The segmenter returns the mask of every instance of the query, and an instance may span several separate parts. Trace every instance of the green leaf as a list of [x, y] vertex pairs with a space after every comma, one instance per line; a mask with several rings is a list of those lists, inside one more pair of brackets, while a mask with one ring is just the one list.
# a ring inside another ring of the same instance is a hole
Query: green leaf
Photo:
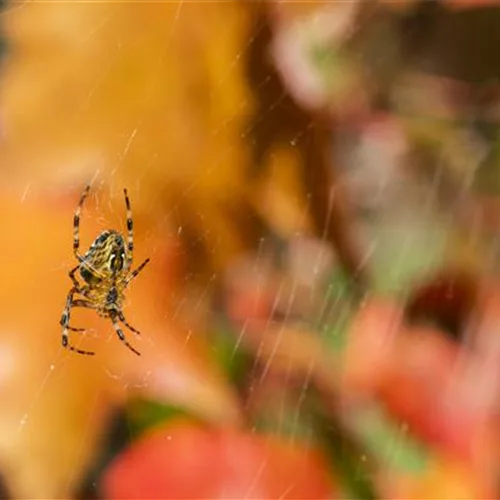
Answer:
[[334, 473], [342, 482], [343, 488], [347, 497], [363, 500], [373, 500], [377, 498], [375, 485], [370, 476], [370, 464], [372, 456], [368, 450], [364, 448], [364, 443], [359, 440], [342, 425], [331, 411], [327, 414], [323, 408], [320, 400], [313, 390], [308, 399], [309, 407], [314, 423], [314, 433], [318, 444], [331, 466]]
[[213, 347], [213, 352], [217, 363], [224, 371], [228, 379], [238, 387], [242, 387], [247, 373], [253, 362], [252, 354], [247, 351], [244, 346], [240, 345], [239, 338], [241, 333], [233, 329], [229, 323], [221, 318], [215, 322], [214, 331], [211, 337], [211, 343]]
[[140, 398], [137, 398], [130, 401], [127, 407], [126, 412], [129, 423], [131, 436], [135, 438], [149, 429], [153, 427], [167, 422], [175, 418], [186, 417], [196, 420], [195, 416], [191, 415], [183, 408], [154, 401]]
[[409, 434], [406, 425], [396, 423], [388, 417], [377, 407], [369, 411], [363, 412], [354, 424], [367, 448], [371, 453], [386, 464], [388, 468], [398, 471], [408, 473], [418, 473], [424, 470], [428, 456], [428, 452], [426, 447], [416, 439]]

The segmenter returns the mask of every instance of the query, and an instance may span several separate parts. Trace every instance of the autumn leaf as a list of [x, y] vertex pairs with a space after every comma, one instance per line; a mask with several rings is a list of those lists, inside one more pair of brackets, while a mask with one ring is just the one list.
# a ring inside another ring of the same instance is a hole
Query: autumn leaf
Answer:
[[252, 96], [245, 79], [242, 56], [251, 25], [252, 11], [241, 2], [159, 2], [154, 3], [114, 2], [34, 2], [17, 9], [14, 2], [2, 15], [8, 46], [0, 95], [3, 134], [0, 154], [4, 182], [23, 186], [37, 184], [80, 185], [94, 178], [112, 186], [135, 188], [134, 201], [136, 214], [158, 220], [169, 218], [186, 227], [183, 236], [193, 232], [195, 241], [210, 233], [217, 242], [217, 251], [207, 250], [207, 255], [216, 266], [242, 247], [240, 232], [235, 231], [232, 212], [246, 197], [245, 175], [248, 156], [244, 131], [253, 108]]

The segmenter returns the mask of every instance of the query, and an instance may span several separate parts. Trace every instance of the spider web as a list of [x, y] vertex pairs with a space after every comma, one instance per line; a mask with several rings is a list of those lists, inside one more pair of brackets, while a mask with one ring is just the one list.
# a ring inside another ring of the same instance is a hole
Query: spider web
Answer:
[[[435, 215], [431, 209], [435, 191], [426, 189], [424, 195], [428, 201], [427, 214], [415, 216], [415, 209], [420, 203], [422, 192], [414, 193], [415, 181], [399, 175], [403, 154], [393, 146], [398, 141], [377, 137], [377, 131], [370, 130], [360, 139], [341, 135], [336, 146], [341, 164], [347, 165], [341, 176], [341, 184], [351, 190], [360, 201], [358, 209], [365, 212], [365, 218], [360, 225], [359, 233], [364, 251], [361, 262], [379, 267], [381, 274], [394, 273], [391, 279], [379, 280], [381, 288], [393, 290], [402, 286], [402, 274], [407, 273], [409, 277], [408, 260], [420, 271], [433, 266], [435, 262], [421, 263], [422, 248], [431, 243], [438, 248], [443, 244], [442, 224], [430, 224]], [[339, 314], [338, 304], [342, 302], [343, 297], [336, 281], [325, 286], [317, 284], [312, 287], [309, 300], [315, 302], [320, 319], [312, 322], [328, 343], [335, 343], [342, 336], [346, 317]], [[72, 356], [61, 349], [48, 364], [28, 406], [19, 417], [17, 432], [22, 434], [30, 424], [34, 410], [41, 404], [55, 377], [60, 377], [66, 365], [72, 362]], [[308, 428], [299, 430], [302, 410], [315, 365], [313, 360], [303, 378], [292, 411], [284, 398], [277, 425], [278, 432], [288, 429], [288, 439], [308, 441]], [[278, 287], [267, 326], [271, 325], [273, 316], [279, 308], [284, 323], [293, 322], [293, 308], [300, 290], [300, 280], [294, 275], [286, 285], [283, 279]], [[157, 75], [172, 47], [172, 39], [183, 13], [184, 0], [178, 2], [171, 25], [166, 32], [165, 45], [153, 67], [148, 99], [153, 99], [155, 86], [164, 84]], [[123, 375], [107, 365], [104, 359], [97, 356], [88, 359], [89, 370], [101, 370], [126, 391], [148, 386], [151, 372], [145, 371], [142, 379], [132, 388]], [[111, 181], [105, 188], [117, 193], [121, 188], [114, 180], [144, 124], [145, 116], [140, 115], [123, 142], [123, 149], [115, 164]], [[265, 382], [283, 339], [281, 330], [276, 337], [274, 347], [263, 363], [263, 368], [250, 386], [250, 391], [256, 392]], [[224, 83], [247, 54], [259, 33], [258, 26], [220, 77], [219, 86]], [[395, 466], [408, 440], [404, 430], [385, 439], [392, 454], [388, 461]], [[325, 229], [315, 240], [321, 250], [307, 263], [313, 268], [319, 268], [323, 258], [331, 249]], [[263, 239], [254, 256], [253, 264], [256, 274], [268, 265], [269, 241]], [[196, 176], [180, 193], [178, 203], [173, 205], [164, 216], [166, 220], [173, 218], [181, 202], [193, 191], [200, 179]], [[88, 438], [102, 395], [97, 393], [93, 404], [88, 409], [88, 427], [80, 429], [82, 442]], [[102, 207], [98, 205], [91, 213], [84, 209], [81, 220], [83, 239], [88, 242], [89, 235], [85, 233], [85, 220], [95, 216], [104, 230], [108, 225], [107, 219], [98, 217]], [[200, 289], [192, 307], [199, 307], [221, 276], [212, 275]], [[124, 205], [108, 197], [107, 211], [119, 215], [122, 221], [120, 231], [125, 230]], [[241, 349], [249, 326], [244, 324], [235, 334], [233, 356]], [[99, 328], [100, 342], [118, 342], [112, 329]], [[146, 237], [148, 255], [154, 260], [158, 250], [153, 235]], [[49, 269], [49, 274], [65, 272], [72, 267], [72, 259]], [[284, 93], [262, 111], [259, 119], [263, 120], [285, 97]], [[86, 35], [90, 41], [110, 20], [106, 17], [97, 22], [94, 30]], [[291, 361], [282, 383], [285, 388], [292, 385], [293, 371]], [[250, 496], [267, 465], [264, 461], [246, 495]], [[208, 133], [213, 139], [230, 124], [228, 120]], [[293, 148], [300, 137], [308, 132], [307, 126], [290, 139], [289, 144]], [[31, 184], [26, 184], [20, 197], [21, 204], [31, 195]], [[22, 9], [32, 2], [11, 2], [9, 9]], [[139, 192], [145, 172], [138, 172], [134, 189]], [[249, 139], [253, 130], [251, 125], [241, 132], [241, 139]], [[74, 333], [72, 339], [79, 348], [85, 345], [85, 335], [78, 339]], [[210, 165], [202, 174], [203, 178], [212, 175], [217, 163]], [[297, 233], [296, 242], [307, 241], [312, 236]], [[143, 331], [139, 346], [146, 342], [155, 342]], [[132, 311], [135, 305], [129, 299], [125, 306], [125, 311]], [[191, 341], [192, 332], [187, 332], [185, 340], [186, 346]], [[98, 186], [100, 172], [96, 171], [93, 183]], [[406, 205], [405, 209], [395, 214], [394, 207]], [[221, 153], [220, 162], [230, 153], [229, 149]], [[359, 459], [360, 469], [367, 456], [361, 455]], [[73, 467], [74, 472], [82, 469], [79, 461]], [[204, 239], [214, 241], [208, 229]], [[181, 298], [173, 320], [183, 306]], [[88, 330], [87, 336], [97, 336], [97, 331]], [[257, 359], [263, 354], [258, 347], [255, 354]], [[54, 328], [54, 338], [57, 342], [59, 330]], [[68, 223], [68, 241], [70, 245], [71, 229]], [[307, 218], [307, 207], [300, 216]], [[184, 227], [175, 228], [180, 235]], [[429, 226], [435, 227], [429, 237]], [[156, 161], [152, 151], [150, 162]], [[88, 99], [96, 89], [91, 89]], [[241, 102], [242, 109], [248, 104]], [[267, 79], [260, 83], [266, 86]], [[73, 214], [68, 213], [68, 222]], [[294, 484], [290, 479], [290, 490]], [[139, 340], [131, 336], [131, 341]]]

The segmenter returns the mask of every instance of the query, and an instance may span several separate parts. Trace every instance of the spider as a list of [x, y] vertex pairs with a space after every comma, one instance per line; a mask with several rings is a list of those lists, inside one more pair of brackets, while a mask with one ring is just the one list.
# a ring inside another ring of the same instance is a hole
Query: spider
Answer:
[[[85, 328], [75, 328], [69, 325], [71, 309], [75, 307], [81, 307], [93, 309], [101, 316], [110, 319], [120, 340], [136, 355], [141, 354], [129, 344], [120, 326], [119, 321], [136, 334], [141, 334], [127, 322], [122, 311], [122, 306], [125, 290], [133, 279], [141, 272], [150, 260], [149, 257], [133, 271], [131, 271], [133, 256], [133, 223], [130, 202], [126, 188], [124, 192], [127, 215], [127, 245], [123, 235], [114, 230], [106, 230], [100, 233], [83, 256], [79, 252], [80, 242], [79, 233], [81, 209], [89, 193], [90, 185], [86, 185], [74, 214], [74, 230], [73, 251], [79, 264], [68, 273], [73, 285], [68, 294], [60, 322], [63, 328], [62, 335], [62, 346], [70, 350], [85, 355], [92, 355], [96, 353], [79, 349], [70, 344], [68, 331], [83, 332]], [[80, 284], [75, 275], [78, 270], [84, 285]], [[79, 294], [82, 298], [75, 299], [74, 294]]]

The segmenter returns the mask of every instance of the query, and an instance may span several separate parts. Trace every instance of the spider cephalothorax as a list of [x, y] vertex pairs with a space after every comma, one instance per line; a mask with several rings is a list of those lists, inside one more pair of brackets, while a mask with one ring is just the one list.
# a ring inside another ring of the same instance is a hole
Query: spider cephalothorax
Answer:
[[[128, 235], [127, 240], [118, 232], [114, 230], [105, 230], [97, 237], [83, 256], [79, 252], [79, 226], [81, 209], [90, 189], [88, 185], [82, 194], [74, 216], [74, 252], [79, 264], [68, 273], [74, 285], [67, 296], [66, 304], [60, 322], [63, 327], [62, 340], [63, 346], [81, 354], [93, 355], [93, 352], [81, 350], [69, 344], [68, 331], [84, 331], [84, 329], [69, 326], [71, 307], [84, 307], [96, 310], [99, 315], [110, 318], [117, 334], [121, 341], [136, 354], [141, 354], [129, 344], [118, 322], [119, 320], [134, 333], [139, 334], [137, 330], [126, 322], [122, 309], [124, 291], [128, 285], [139, 273], [150, 260], [146, 259], [135, 271], [130, 271], [133, 257], [133, 222], [129, 199], [126, 190], [124, 190], [127, 213], [127, 225]], [[80, 284], [74, 275], [78, 271], [85, 284]], [[74, 299], [74, 294], [80, 294], [83, 299]]]

